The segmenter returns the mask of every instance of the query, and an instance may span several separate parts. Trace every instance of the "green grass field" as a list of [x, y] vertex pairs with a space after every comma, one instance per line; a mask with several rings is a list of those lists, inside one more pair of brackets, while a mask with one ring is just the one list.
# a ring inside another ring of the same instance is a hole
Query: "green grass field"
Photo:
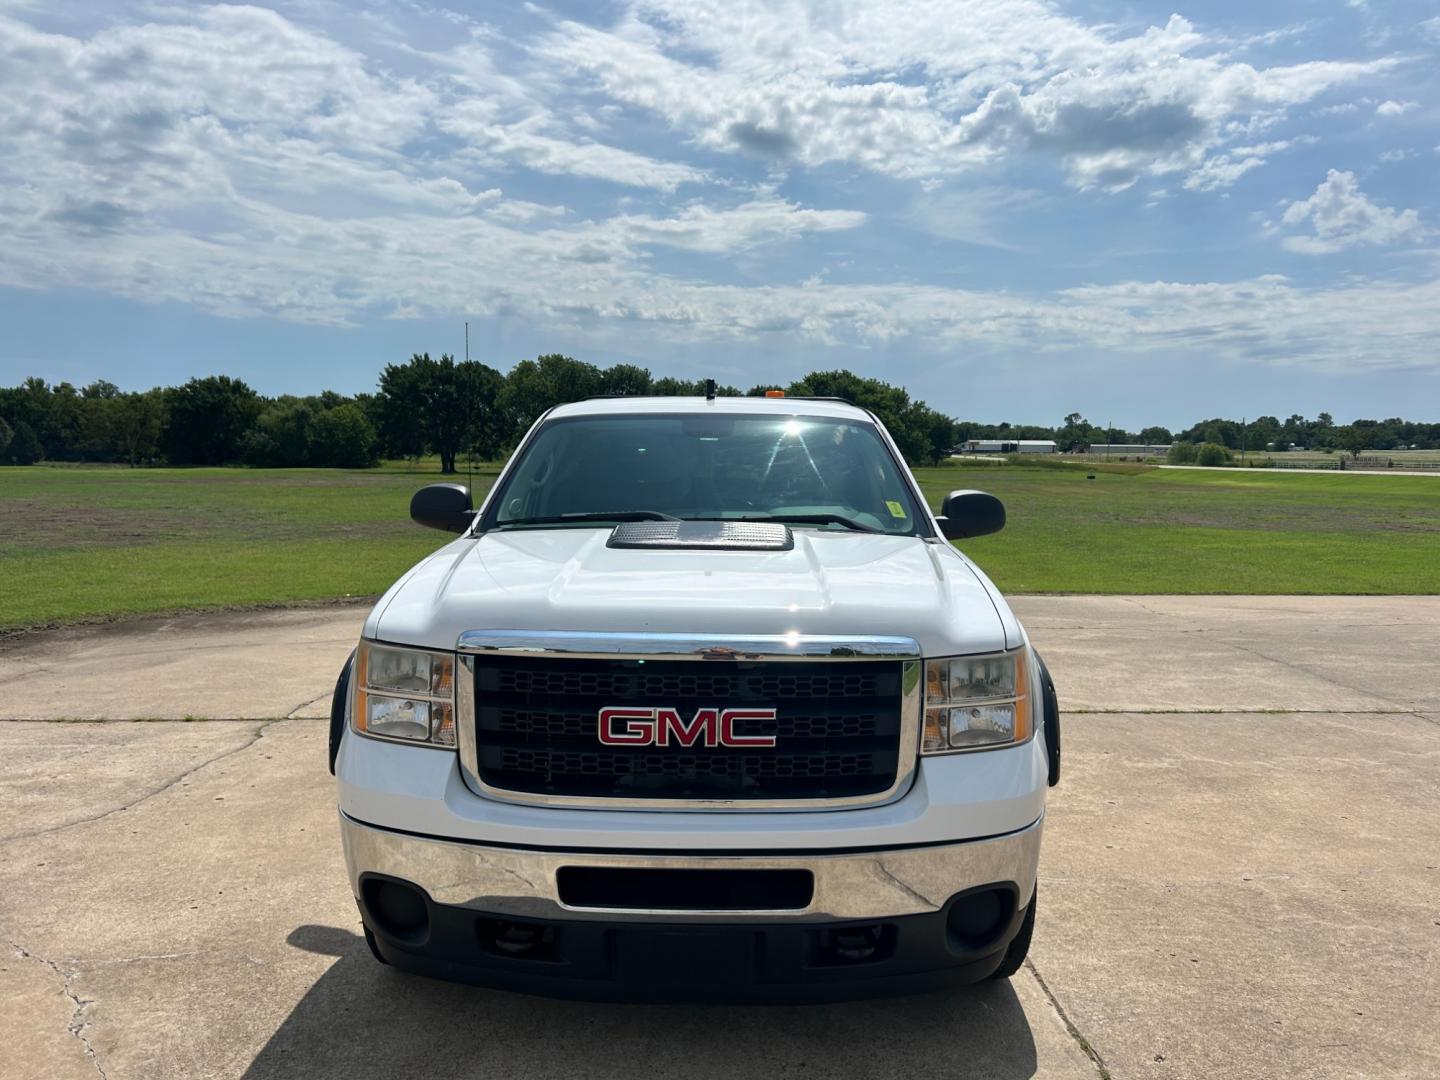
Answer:
[[1260, 471], [1206, 471], [1097, 469], [1091, 481], [1081, 465], [1071, 468], [957, 467], [918, 470], [917, 474], [932, 506], [954, 487], [974, 487], [993, 492], [1007, 504], [1008, 526], [1003, 532], [960, 544], [1007, 592], [1306, 594], [1440, 594], [1440, 477], [1373, 477]]
[[[433, 464], [360, 471], [53, 467], [0, 468], [0, 630], [170, 611], [294, 603], [378, 594], [417, 559], [444, 542], [444, 535], [409, 523], [408, 500], [415, 488], [438, 477]], [[1104, 471], [1087, 481], [1084, 469], [946, 466], [917, 472], [933, 506], [952, 488], [980, 487], [1005, 499], [1011, 523], [1003, 533], [961, 544], [1004, 589], [1013, 592], [1207, 593], [1440, 593], [1440, 478], [1345, 476], [1256, 472]], [[474, 473], [477, 492], [489, 487], [497, 467], [489, 464]]]

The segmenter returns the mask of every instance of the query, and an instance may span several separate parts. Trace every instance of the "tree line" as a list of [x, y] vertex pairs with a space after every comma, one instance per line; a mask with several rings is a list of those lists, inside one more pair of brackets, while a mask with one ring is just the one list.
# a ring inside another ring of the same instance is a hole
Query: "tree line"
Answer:
[[[375, 393], [262, 396], [242, 380], [222, 375], [193, 378], [181, 386], [130, 393], [103, 379], [82, 387], [30, 378], [0, 391], [0, 464], [31, 464], [42, 460], [106, 462], [129, 464], [364, 467], [385, 459], [438, 455], [443, 473], [455, 472], [462, 456], [486, 461], [506, 455], [537, 417], [554, 405], [596, 395], [697, 395], [704, 392], [703, 381], [654, 376], [647, 369], [626, 363], [604, 368], [555, 353], [523, 361], [506, 374], [481, 363], [424, 353], [383, 369]], [[1215, 417], [1176, 433], [1155, 425], [1135, 432], [1093, 424], [1073, 412], [1055, 427], [955, 420], [912, 397], [901, 387], [840, 370], [813, 372], [792, 383], [716, 388], [722, 396], [758, 396], [779, 388], [791, 396], [839, 396], [878, 414], [911, 465], [934, 464], [967, 439], [1053, 439], [1063, 451], [1107, 443], [1207, 444], [1231, 450], [1440, 448], [1440, 425], [1392, 419], [1338, 425], [1325, 412], [1313, 420], [1264, 416], [1243, 423]]]

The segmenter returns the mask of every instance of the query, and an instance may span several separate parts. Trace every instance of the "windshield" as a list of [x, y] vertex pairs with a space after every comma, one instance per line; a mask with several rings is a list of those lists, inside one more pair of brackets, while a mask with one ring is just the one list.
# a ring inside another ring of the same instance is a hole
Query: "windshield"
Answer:
[[524, 449], [488, 509], [484, 527], [560, 527], [627, 519], [771, 519], [815, 527], [915, 535], [923, 530], [910, 487], [873, 424], [831, 417], [697, 413], [674, 415], [618, 415], [563, 418], [546, 423]]

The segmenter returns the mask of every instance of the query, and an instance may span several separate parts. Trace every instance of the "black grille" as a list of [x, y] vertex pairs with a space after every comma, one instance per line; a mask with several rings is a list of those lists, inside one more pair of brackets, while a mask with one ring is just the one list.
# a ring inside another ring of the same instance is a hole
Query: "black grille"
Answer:
[[[587, 660], [482, 655], [475, 657], [476, 736], [480, 777], [492, 787], [525, 793], [610, 798], [783, 800], [857, 797], [886, 791], [898, 771], [902, 664], [897, 661], [745, 661]], [[675, 709], [686, 721], [702, 708], [775, 708], [776, 720], [736, 720], [738, 735], [774, 735], [774, 748], [606, 746], [598, 741], [598, 712], [608, 706]]]

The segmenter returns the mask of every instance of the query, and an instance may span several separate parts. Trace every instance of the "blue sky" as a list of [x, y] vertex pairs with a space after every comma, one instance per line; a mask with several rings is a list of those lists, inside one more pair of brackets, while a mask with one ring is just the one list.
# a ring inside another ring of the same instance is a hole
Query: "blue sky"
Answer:
[[468, 319], [472, 356], [502, 369], [542, 351], [748, 385], [838, 366], [903, 384], [938, 408], [965, 418], [1054, 423], [1071, 410], [1124, 426], [1254, 414], [1440, 418], [1440, 4], [1380, 0], [1176, 6], [1141, 3], [711, 0], [436, 5], [415, 0], [302, 0], [265, 6], [0, 1], [0, 384], [31, 376], [142, 388], [215, 372], [239, 375], [265, 393], [370, 390], [382, 365], [420, 351], [461, 353]]

